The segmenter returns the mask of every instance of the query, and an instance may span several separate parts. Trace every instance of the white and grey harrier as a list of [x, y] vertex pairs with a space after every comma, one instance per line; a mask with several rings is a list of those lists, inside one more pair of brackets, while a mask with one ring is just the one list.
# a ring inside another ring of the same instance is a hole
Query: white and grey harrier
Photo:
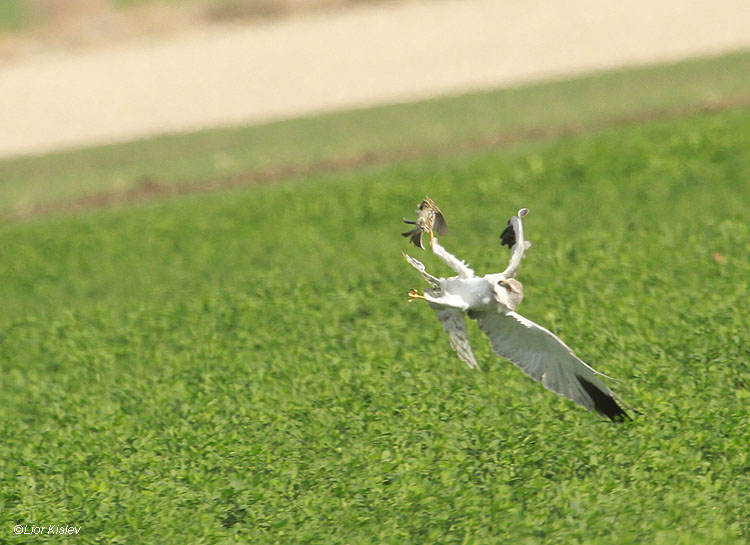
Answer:
[[421, 262], [405, 254], [406, 260], [419, 271], [430, 286], [421, 296], [416, 290], [409, 291], [409, 301], [424, 299], [436, 313], [450, 339], [450, 345], [470, 368], [479, 369], [466, 335], [465, 314], [476, 321], [480, 329], [486, 334], [495, 353], [511, 361], [534, 380], [541, 382], [544, 387], [612, 420], [620, 422], [630, 418], [617, 401], [628, 407], [598, 378], [603, 375], [578, 358], [562, 340], [545, 328], [527, 319], [515, 311], [523, 298], [523, 285], [514, 277], [530, 244], [524, 238], [522, 218], [528, 213], [528, 209], [522, 209], [508, 222], [508, 226], [501, 236], [502, 243], [511, 247], [511, 256], [507, 268], [502, 272], [477, 277], [471, 268], [444, 249], [436, 238], [430, 240], [433, 252], [458, 274], [449, 278], [438, 278], [429, 274]]

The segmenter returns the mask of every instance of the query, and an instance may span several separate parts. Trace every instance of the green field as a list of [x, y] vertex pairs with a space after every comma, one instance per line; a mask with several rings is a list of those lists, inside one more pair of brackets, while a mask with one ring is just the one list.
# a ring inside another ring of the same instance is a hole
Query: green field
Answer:
[[[78, 536], [44, 538], [55, 543], [312, 543], [341, 544], [511, 543], [664, 544], [747, 543], [750, 539], [750, 289], [750, 108], [613, 126], [591, 133], [395, 162], [112, 209], [0, 223], [0, 543], [38, 543], [38, 536], [13, 536], [14, 524], [80, 526]], [[610, 386], [644, 414], [615, 426], [550, 393], [494, 354], [472, 323], [469, 334], [483, 372], [472, 372], [456, 358], [433, 312], [417, 303], [406, 304], [406, 291], [424, 282], [400, 255], [407, 250], [436, 273], [450, 273], [432, 255], [406, 246], [401, 221], [427, 193], [442, 206], [452, 233], [440, 241], [481, 273], [503, 269], [508, 258], [497, 237], [511, 213], [527, 205], [526, 235], [533, 243], [518, 275], [527, 291], [519, 312], [554, 331], [595, 368], [621, 380]], [[135, 156], [132, 165], [145, 171], [148, 158]], [[54, 159], [37, 158], [41, 172]]]

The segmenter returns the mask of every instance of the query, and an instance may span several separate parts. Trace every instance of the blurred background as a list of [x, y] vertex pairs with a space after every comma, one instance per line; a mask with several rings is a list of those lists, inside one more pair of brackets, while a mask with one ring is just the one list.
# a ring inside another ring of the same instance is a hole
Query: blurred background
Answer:
[[398, 0], [372, 0], [368, 2], [361, 0], [4, 0], [0, 6], [0, 29], [6, 33], [4, 37], [5, 55], [14, 53], [7, 33], [21, 31], [32, 32], [36, 44], [26, 43], [29, 48], [51, 45], [90, 44], [124, 37], [183, 28], [188, 25], [266, 20], [325, 10], [332, 10], [369, 3], [392, 2]]
[[746, 0], [634, 2], [579, 0], [563, 3], [511, 0], [57, 0], [4, 0], [0, 4], [0, 125], [0, 156], [32, 154], [135, 139], [173, 132], [258, 123], [304, 115], [488, 89], [616, 67], [671, 61], [750, 48], [750, 4]]

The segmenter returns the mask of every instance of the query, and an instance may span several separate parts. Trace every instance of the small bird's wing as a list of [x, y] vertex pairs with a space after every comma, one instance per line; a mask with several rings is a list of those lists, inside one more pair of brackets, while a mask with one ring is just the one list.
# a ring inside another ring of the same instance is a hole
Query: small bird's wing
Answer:
[[531, 245], [529, 242], [525, 241], [523, 227], [522, 218], [528, 214], [528, 209], [519, 209], [518, 216], [514, 216], [510, 219], [506, 228], [500, 236], [501, 240], [501, 245], [508, 245], [512, 250], [508, 266], [502, 273], [506, 279], [514, 277], [526, 251]]
[[448, 228], [443, 215], [440, 210], [436, 206], [435, 216], [434, 214], [433, 230], [438, 234], [442, 236], [448, 235]]
[[456, 309], [430, 303], [431, 307], [436, 310], [437, 315], [445, 331], [450, 336], [450, 345], [456, 352], [460, 359], [466, 363], [471, 369], [479, 369], [479, 366], [473, 354], [467, 337], [464, 312]]
[[402, 252], [407, 262], [420, 272], [427, 283], [431, 285], [431, 287], [436, 288], [440, 288], [440, 280], [437, 278], [426, 272], [425, 265], [418, 260], [413, 258], [406, 254]]
[[527, 319], [515, 312], [504, 313], [493, 310], [487, 311], [470, 311], [469, 316], [477, 320], [478, 326], [486, 334], [495, 353], [511, 361], [534, 380], [541, 381], [544, 387], [571, 400], [589, 410], [593, 410], [613, 421], [623, 421], [630, 416], [619, 406], [613, 393], [596, 375], [601, 375], [575, 355], [565, 343], [547, 329]]
[[432, 246], [433, 253], [446, 263], [451, 268], [458, 274], [460, 278], [470, 278], [474, 277], [474, 272], [468, 265], [451, 254], [441, 246], [435, 237]]

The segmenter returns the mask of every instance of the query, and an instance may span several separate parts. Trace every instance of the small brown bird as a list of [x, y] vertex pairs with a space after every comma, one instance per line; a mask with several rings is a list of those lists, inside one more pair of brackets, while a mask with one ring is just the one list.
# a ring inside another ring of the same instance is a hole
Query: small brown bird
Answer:
[[417, 226], [406, 233], [402, 233], [402, 236], [409, 238], [412, 243], [421, 249], [424, 249], [422, 242], [422, 233], [429, 233], [431, 246], [434, 239], [433, 231], [435, 231], [440, 235], [448, 235], [448, 230], [447, 225], [443, 216], [439, 208], [429, 197], [425, 197], [416, 210], [417, 220], [413, 221], [403, 218], [402, 222]]

